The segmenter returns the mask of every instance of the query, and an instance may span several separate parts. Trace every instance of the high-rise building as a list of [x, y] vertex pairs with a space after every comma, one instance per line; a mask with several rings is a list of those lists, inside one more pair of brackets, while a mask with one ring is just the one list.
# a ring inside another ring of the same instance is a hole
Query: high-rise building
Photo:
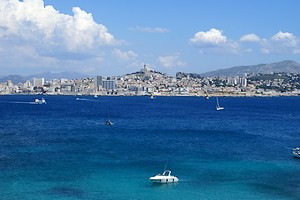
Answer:
[[24, 84], [24, 86], [23, 84], [24, 88], [30, 88], [31, 87], [31, 83], [28, 79]]
[[44, 82], [44, 78], [33, 78], [33, 86], [36, 87], [42, 87], [43, 86], [45, 81]]
[[100, 88], [98, 87], [102, 87], [103, 83], [103, 77], [101, 76], [96, 76], [94, 80], [94, 86], [96, 89], [97, 90]]
[[94, 80], [95, 87], [97, 87], [101, 86], [102, 88], [103, 81], [103, 77], [101, 76], [96, 76], [95, 81]]
[[102, 87], [108, 91], [115, 91], [116, 89], [116, 81], [114, 80], [104, 80], [103, 79], [102, 84], [103, 82]]
[[97, 90], [101, 88], [105, 89], [107, 91], [115, 91], [116, 89], [116, 80], [110, 77], [104, 78], [101, 76], [96, 76], [94, 80], [94, 85]]
[[247, 86], [247, 78], [245, 77], [228, 77], [227, 79], [227, 83], [230, 85], [237, 85], [245, 87]]
[[8, 88], [9, 87], [13, 87], [13, 83], [12, 80], [8, 80], [7, 83]]

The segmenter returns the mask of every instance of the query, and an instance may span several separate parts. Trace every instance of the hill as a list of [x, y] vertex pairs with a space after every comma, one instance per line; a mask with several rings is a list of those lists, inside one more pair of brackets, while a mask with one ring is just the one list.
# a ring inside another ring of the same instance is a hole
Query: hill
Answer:
[[284, 72], [287, 73], [300, 74], [300, 64], [294, 61], [289, 60], [285, 60], [285, 61], [267, 64], [262, 64], [247, 66], [238, 66], [230, 68], [213, 71], [200, 74], [203, 77], [212, 77], [214, 76], [225, 77], [244, 76], [245, 73], [250, 74], [250, 73], [257, 74], [267, 74]]
[[15, 75], [11, 75], [0, 77], [0, 83], [2, 82], [6, 82], [7, 80], [11, 80], [14, 84], [27, 82], [25, 81], [28, 80], [32, 80], [34, 77], [45, 78], [45, 80], [60, 79], [64, 78], [69, 79], [77, 79], [89, 77], [88, 75], [83, 74], [75, 72], [67, 71], [66, 72], [54, 73], [50, 72], [46, 72], [38, 74], [34, 74], [26, 76]]

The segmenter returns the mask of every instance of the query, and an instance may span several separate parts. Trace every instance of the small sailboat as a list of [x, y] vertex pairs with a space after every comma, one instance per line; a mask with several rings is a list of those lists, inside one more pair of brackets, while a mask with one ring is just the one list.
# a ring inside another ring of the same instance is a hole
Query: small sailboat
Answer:
[[113, 123], [109, 118], [109, 114], [107, 120], [105, 123], [105, 125], [109, 126], [113, 125]]
[[209, 95], [206, 93], [205, 97], [207, 101], [209, 99]]
[[149, 179], [152, 183], [172, 183], [177, 182], [179, 181], [178, 177], [171, 175], [171, 171], [166, 169], [167, 164], [166, 162], [165, 168], [162, 174], [158, 174], [154, 176]]
[[209, 100], [209, 96], [207, 91], [205, 91], [205, 99], [208, 100]]
[[216, 104], [216, 109], [217, 111], [222, 110], [224, 110], [224, 107], [221, 107], [219, 104], [218, 97], [216, 97], [217, 105]]

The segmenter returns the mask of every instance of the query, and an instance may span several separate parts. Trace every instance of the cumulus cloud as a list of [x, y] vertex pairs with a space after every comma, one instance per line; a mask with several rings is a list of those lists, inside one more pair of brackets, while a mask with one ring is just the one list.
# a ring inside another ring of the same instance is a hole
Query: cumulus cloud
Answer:
[[217, 45], [226, 43], [227, 39], [226, 36], [222, 35], [222, 31], [213, 28], [206, 32], [200, 31], [202, 32], [197, 32], [194, 36], [194, 37], [189, 40], [194, 44], [201, 45]]
[[[273, 53], [278, 54], [300, 54], [300, 38], [293, 35], [292, 33], [280, 31], [268, 39], [261, 38], [254, 33], [243, 35], [240, 37], [239, 41], [230, 40], [219, 30], [213, 28], [206, 32], [201, 31], [196, 33], [190, 40], [191, 44], [198, 48], [200, 53], [231, 53], [236, 54], [251, 53], [255, 52], [254, 50], [258, 48], [262, 54], [271, 54]], [[256, 43], [254, 44], [246, 44], [248, 43]]]
[[231, 40], [228, 40], [226, 36], [222, 34], [222, 31], [214, 28], [213, 28], [206, 32], [201, 31], [196, 33], [190, 40], [190, 43], [194, 45], [199, 48], [201, 52], [211, 52], [211, 51], [215, 52], [219, 52], [226, 53], [224, 52], [231, 53], [237, 53], [237, 50], [239, 47], [238, 43]]
[[274, 35], [269, 39], [268, 40], [266, 39], [261, 43], [262, 47], [261, 51], [266, 54], [274, 53], [281, 54], [290, 54], [288, 53], [295, 54], [299, 54], [300, 52], [300, 39], [293, 35], [292, 33], [279, 31], [279, 32]]
[[126, 52], [124, 52], [119, 49], [114, 49], [112, 52], [113, 55], [118, 58], [124, 60], [129, 60], [137, 57], [138, 55], [132, 51], [131, 50]]
[[62, 51], [75, 53], [79, 52], [83, 53], [87, 53], [102, 46], [113, 45], [117, 43], [114, 37], [104, 25], [96, 23], [91, 14], [84, 11], [77, 7], [73, 7], [73, 15], [69, 15], [63, 14], [56, 10], [51, 6], [45, 6], [43, 0], [26, 0], [22, 1], [14, 0], [0, 0], [0, 40], [7, 40], [18, 41], [22, 44], [30, 44], [41, 52], [43, 51], [46, 54], [57, 50]]
[[155, 28], [148, 27], [144, 27], [136, 26], [135, 28], [131, 28], [131, 30], [134, 30], [142, 32], [157, 33], [165, 33], [169, 31], [168, 29], [159, 27], [153, 27]]
[[292, 33], [279, 31], [279, 32], [274, 35], [273, 37], [272, 35], [272, 40], [279, 41], [294, 41], [296, 38]]
[[243, 35], [240, 39], [240, 41], [245, 42], [258, 42], [262, 40], [255, 34], [253, 33], [251, 34]]
[[180, 66], [184, 66], [186, 64], [179, 59], [179, 55], [169, 55], [167, 56], [160, 56], [158, 59], [158, 60], [160, 64], [161, 65], [166, 68], [172, 68]]

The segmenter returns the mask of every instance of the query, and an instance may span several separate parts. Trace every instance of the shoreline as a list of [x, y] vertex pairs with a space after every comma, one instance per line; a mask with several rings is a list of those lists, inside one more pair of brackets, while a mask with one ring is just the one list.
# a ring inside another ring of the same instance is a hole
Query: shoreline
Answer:
[[[127, 94], [129, 95], [121, 94], [110, 95], [104, 94], [82, 94], [74, 93], [54, 94], [42, 94], [38, 93], [32, 94], [19, 93], [17, 94], [0, 94], [0, 96], [20, 95], [20, 96], [24, 95], [29, 96], [74, 96], [78, 97], [83, 96], [97, 96], [94, 98], [101, 97], [151, 97], [151, 95], [149, 94], [141, 95]], [[249, 95], [243, 94], [212, 94], [208, 96], [208, 98], [215, 97], [295, 97], [300, 96], [300, 94], [278, 94], [274, 95], [266, 94], [247, 94]], [[207, 98], [207, 95], [192, 95], [182, 94], [174, 95], [162, 94], [153, 95], [156, 97], [200, 97]]]

